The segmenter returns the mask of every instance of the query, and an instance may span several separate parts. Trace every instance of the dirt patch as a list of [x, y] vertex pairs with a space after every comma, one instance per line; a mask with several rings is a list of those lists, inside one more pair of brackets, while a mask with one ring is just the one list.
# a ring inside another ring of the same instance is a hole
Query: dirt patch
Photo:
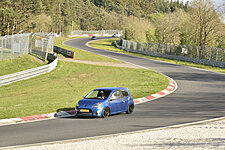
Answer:
[[59, 57], [59, 61], [60, 60], [71, 62], [77, 63], [90, 64], [94, 65], [107, 66], [120, 67], [133, 68], [140, 69], [140, 67], [138, 66], [126, 63], [122, 63], [110, 62], [102, 62], [94, 61], [90, 61], [76, 60], [68, 58]]

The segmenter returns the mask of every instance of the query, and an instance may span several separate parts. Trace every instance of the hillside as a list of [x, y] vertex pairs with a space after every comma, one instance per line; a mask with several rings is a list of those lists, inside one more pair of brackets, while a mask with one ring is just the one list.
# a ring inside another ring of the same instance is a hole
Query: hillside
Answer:
[[[72, 21], [74, 21], [74, 29], [85, 30], [94, 30], [109, 29], [105, 26], [109, 21], [107, 17], [108, 13], [116, 13], [112, 16], [120, 15], [124, 17], [129, 16], [134, 16], [138, 18], [150, 18], [150, 15], [155, 12], [173, 12], [178, 8], [187, 9], [187, 4], [183, 6], [183, 3], [175, 2], [171, 2], [164, 0], [131, 0], [53, 0], [26, 0], [20, 1], [9, 0], [5, 1], [0, 1], [0, 27], [1, 35], [4, 35], [17, 33], [21, 30], [32, 32], [50, 32], [61, 33], [59, 32], [67, 33], [71, 31], [72, 25]], [[115, 29], [122, 29], [122, 27], [114, 26], [109, 27]]]
[[65, 35], [70, 34], [72, 30], [72, 21], [73, 23], [73, 30], [123, 30], [125, 39], [141, 42], [146, 42], [167, 44], [180, 45], [190, 45], [207, 46], [225, 48], [225, 26], [222, 20], [222, 14], [217, 12], [211, 0], [194, 0], [190, 3], [183, 3], [183, 1], [165, 0], [26, 0], [20, 1], [9, 0], [0, 2], [0, 27], [1, 35], [8, 35], [17, 33], [21, 30], [28, 32], [47, 32], [62, 33]]

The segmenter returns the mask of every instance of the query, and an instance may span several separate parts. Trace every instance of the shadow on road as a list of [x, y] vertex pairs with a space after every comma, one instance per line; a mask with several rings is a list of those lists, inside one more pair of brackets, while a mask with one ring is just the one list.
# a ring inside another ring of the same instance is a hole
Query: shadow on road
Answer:
[[56, 112], [69, 111], [74, 111], [76, 109], [74, 108], [60, 108], [59, 110], [58, 108]]

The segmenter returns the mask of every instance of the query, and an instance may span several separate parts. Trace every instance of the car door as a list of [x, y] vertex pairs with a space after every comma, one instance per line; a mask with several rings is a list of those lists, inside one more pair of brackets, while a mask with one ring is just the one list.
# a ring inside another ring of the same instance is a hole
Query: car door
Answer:
[[117, 90], [113, 92], [109, 100], [110, 107], [112, 115], [114, 113], [122, 112], [120, 111], [123, 109], [123, 105], [122, 94], [120, 90]]
[[128, 105], [128, 97], [129, 95], [127, 91], [125, 90], [121, 90], [122, 98], [122, 103], [123, 101], [122, 108], [123, 111], [127, 111]]

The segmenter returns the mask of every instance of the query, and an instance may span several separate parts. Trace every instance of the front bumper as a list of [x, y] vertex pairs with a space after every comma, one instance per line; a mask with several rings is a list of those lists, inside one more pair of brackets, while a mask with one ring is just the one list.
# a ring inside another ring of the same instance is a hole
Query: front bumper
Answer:
[[[99, 117], [102, 116], [102, 109], [94, 108], [80, 108], [76, 107], [76, 111], [78, 116], [90, 116], [91, 118], [91, 116], [95, 117]], [[88, 110], [88, 112], [85, 111]]]

